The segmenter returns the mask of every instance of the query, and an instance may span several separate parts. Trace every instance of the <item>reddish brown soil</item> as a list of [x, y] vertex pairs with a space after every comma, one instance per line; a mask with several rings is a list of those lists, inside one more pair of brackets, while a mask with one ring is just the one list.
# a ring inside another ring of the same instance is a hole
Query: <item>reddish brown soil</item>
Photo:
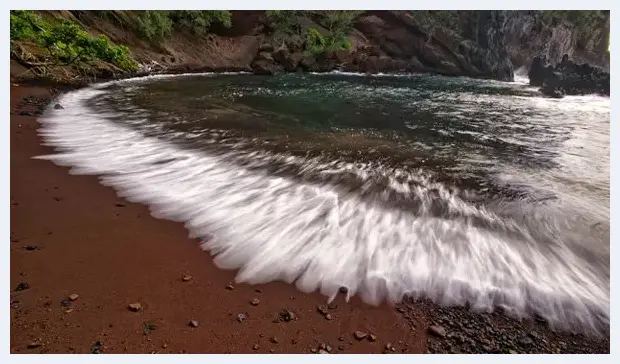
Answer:
[[[389, 341], [399, 352], [418, 353], [426, 351], [428, 321], [421, 314], [415, 328], [392, 307], [370, 307], [355, 299], [346, 304], [340, 296], [336, 301], [337, 307], [329, 310], [333, 320], [326, 320], [317, 310], [317, 306], [325, 303], [325, 298], [319, 294], [302, 294], [289, 284], [274, 283], [258, 286], [236, 285], [233, 291], [225, 288], [234, 278], [235, 272], [220, 270], [213, 265], [211, 257], [200, 249], [196, 240], [189, 239], [182, 224], [154, 219], [145, 206], [123, 202], [111, 188], [100, 186], [97, 177], [71, 175], [68, 169], [31, 157], [52, 153], [51, 149], [40, 145], [36, 117], [16, 114], [18, 102], [27, 96], [50, 96], [50, 89], [20, 85], [11, 87], [10, 147], [11, 217], [10, 277], [13, 301], [11, 311], [11, 353], [89, 353], [96, 342], [101, 341], [104, 353], [309, 353], [324, 342], [333, 348], [332, 352], [357, 353], [381, 353]], [[286, 308], [299, 317], [296, 321], [273, 323], [279, 311]], [[352, 334], [357, 330], [377, 334], [377, 341], [356, 340]], [[71, 312], [60, 303], [74, 292], [80, 297], [72, 303]], [[128, 311], [128, 304], [139, 301], [144, 309], [138, 312]], [[13, 291], [21, 281], [29, 284], [29, 290]], [[248, 314], [243, 324], [236, 320], [238, 312]], [[156, 327], [147, 334], [144, 323], [153, 323]], [[187, 324], [192, 319], [200, 322], [195, 329]], [[28, 251], [26, 245], [37, 245], [40, 249]], [[194, 278], [184, 283], [182, 278], [187, 273]], [[254, 298], [261, 300], [257, 307], [249, 303]], [[33, 343], [41, 346], [28, 349]]]

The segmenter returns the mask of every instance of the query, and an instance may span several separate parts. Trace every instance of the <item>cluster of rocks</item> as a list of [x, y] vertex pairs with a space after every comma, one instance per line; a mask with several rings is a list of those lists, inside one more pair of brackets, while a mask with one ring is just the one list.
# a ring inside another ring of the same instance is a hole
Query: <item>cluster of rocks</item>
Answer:
[[335, 70], [344, 70], [354, 72], [365, 72], [369, 73], [386, 72], [416, 72], [424, 70], [424, 66], [418, 61], [409, 62], [382, 56], [378, 46], [361, 47], [354, 52], [343, 50], [327, 52], [317, 55], [313, 55], [298, 49], [289, 50], [288, 46], [281, 46], [276, 49], [270, 44], [266, 43], [261, 46], [257, 55], [251, 65], [252, 70], [259, 74], [272, 74], [280, 72], [329, 72]]
[[398, 306], [398, 311], [406, 315], [411, 311], [422, 310], [430, 320], [427, 353], [466, 353], [487, 354], [491, 353], [502, 354], [535, 353], [610, 353], [609, 337], [597, 337], [589, 335], [557, 331], [553, 331], [542, 318], [538, 318], [518, 320], [507, 316], [501, 310], [491, 313], [478, 313], [464, 307], [443, 307], [428, 301], [416, 301], [408, 299]]
[[566, 95], [574, 95], [593, 94], [610, 95], [610, 74], [597, 67], [586, 64], [577, 64], [569, 59], [568, 55], [564, 55], [560, 63], [555, 66], [551, 65], [545, 56], [535, 57], [532, 62], [528, 75], [531, 86], [541, 86], [540, 90], [544, 95], [555, 98], [560, 98]]

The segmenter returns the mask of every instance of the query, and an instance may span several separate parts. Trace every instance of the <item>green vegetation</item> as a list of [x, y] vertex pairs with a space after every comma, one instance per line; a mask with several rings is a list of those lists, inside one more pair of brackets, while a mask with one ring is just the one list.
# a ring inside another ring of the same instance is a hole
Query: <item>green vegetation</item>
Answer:
[[[305, 53], [316, 55], [327, 52], [341, 50], [349, 50], [353, 47], [348, 37], [352, 27], [354, 19], [360, 15], [363, 11], [286, 11], [274, 10], [267, 13], [269, 31], [277, 42], [284, 44], [301, 45]], [[305, 20], [312, 20], [324, 28], [325, 32], [313, 27], [304, 27]]]
[[132, 59], [128, 48], [122, 45], [116, 45], [103, 35], [95, 37], [86, 32], [81, 26], [76, 23], [69, 21], [51, 24], [32, 11], [10, 11], [10, 31], [11, 41], [31, 41], [47, 51], [52, 65], [63, 66], [70, 66], [83, 64], [98, 60], [107, 62], [127, 71], [134, 71], [138, 69], [137, 63]]
[[161, 41], [169, 37], [172, 31], [172, 22], [168, 15], [168, 11], [135, 11], [136, 15], [133, 25], [140, 35], [151, 41]]
[[158, 42], [163, 41], [171, 35], [173, 29], [186, 30], [197, 35], [203, 35], [207, 34], [212, 25], [219, 23], [228, 28], [232, 25], [230, 11], [209, 10], [199, 11], [173, 10], [175, 11], [134, 11], [136, 14], [136, 20], [133, 25], [140, 34], [151, 41]]

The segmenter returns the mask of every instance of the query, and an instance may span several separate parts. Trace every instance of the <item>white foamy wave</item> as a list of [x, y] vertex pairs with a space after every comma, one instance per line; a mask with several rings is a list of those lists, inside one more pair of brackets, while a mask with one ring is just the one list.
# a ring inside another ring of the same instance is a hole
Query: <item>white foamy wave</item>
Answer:
[[[59, 98], [64, 110], [49, 109], [41, 121], [40, 133], [47, 144], [56, 148], [57, 154], [40, 157], [73, 168], [73, 173], [102, 175], [102, 183], [114, 187], [123, 198], [149, 205], [154, 216], [184, 222], [191, 235], [203, 239], [202, 247], [214, 254], [216, 264], [222, 268], [238, 269], [238, 282], [259, 283], [280, 280], [292, 283], [305, 292], [318, 290], [332, 300], [342, 285], [349, 288], [348, 295], [359, 294], [366, 302], [375, 304], [386, 300], [399, 301], [405, 293], [417, 297], [427, 297], [444, 304], [470, 304], [474, 309], [489, 310], [499, 305], [517, 315], [535, 311], [554, 325], [595, 329], [609, 320], [609, 282], [594, 273], [589, 264], [564, 245], [542, 247], [524, 230], [511, 234], [494, 231], [462, 220], [458, 221], [386, 207], [343, 192], [332, 186], [306, 183], [229, 162], [233, 156], [181, 148], [160, 138], [147, 137], [137, 129], [118, 124], [86, 107], [86, 101], [105, 91], [98, 86], [73, 92]], [[451, 194], [444, 194], [454, 208], [476, 210]], [[487, 212], [475, 212], [490, 217]]]

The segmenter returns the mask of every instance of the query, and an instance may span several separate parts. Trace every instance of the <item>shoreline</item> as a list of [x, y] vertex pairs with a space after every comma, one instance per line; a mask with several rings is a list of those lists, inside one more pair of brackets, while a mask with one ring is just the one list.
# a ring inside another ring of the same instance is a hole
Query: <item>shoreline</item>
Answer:
[[[11, 86], [11, 141], [11, 353], [90, 353], [99, 348], [105, 353], [309, 353], [322, 351], [350, 353], [503, 352], [609, 352], [609, 340], [553, 332], [540, 322], [518, 322], [498, 314], [480, 315], [457, 308], [441, 308], [429, 302], [408, 302], [391, 307], [386, 304], [379, 307], [368, 306], [355, 297], [347, 304], [341, 294], [329, 308], [324, 297], [317, 292], [305, 294], [282, 282], [253, 286], [233, 283], [234, 289], [226, 289], [237, 272], [216, 269], [209, 254], [203, 252], [181, 224], [152, 217], [147, 207], [122, 201], [110, 187], [101, 186], [96, 176], [70, 175], [67, 168], [31, 157], [53, 153], [52, 149], [41, 145], [37, 133], [36, 108], [46, 106], [53, 98], [50, 85], [36, 86]], [[431, 324], [443, 325], [446, 337], [428, 334]], [[286, 323], [278, 319], [282, 310], [290, 310], [297, 319]], [[136, 302], [142, 305], [138, 312], [129, 311], [128, 305]], [[13, 292], [19, 283], [28, 283], [29, 289]], [[65, 301], [73, 292], [80, 296], [74, 301]], [[366, 333], [367, 337], [357, 340], [356, 331]], [[247, 315], [243, 322], [237, 321], [240, 313]], [[198, 321], [198, 328], [188, 325], [191, 320]], [[257, 306], [250, 302], [258, 298]], [[488, 340], [482, 343], [473, 338]], [[18, 105], [27, 97], [25, 105]]]

